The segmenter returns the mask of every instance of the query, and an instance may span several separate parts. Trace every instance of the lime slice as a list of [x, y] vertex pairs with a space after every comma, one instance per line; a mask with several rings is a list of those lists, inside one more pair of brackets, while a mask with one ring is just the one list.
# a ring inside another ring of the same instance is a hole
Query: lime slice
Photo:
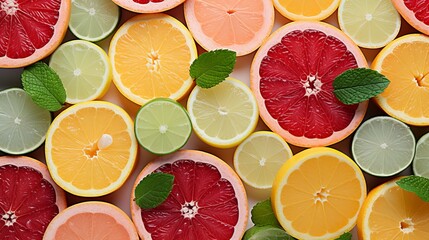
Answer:
[[77, 37], [80, 39], [94, 42], [102, 40], [109, 36], [115, 30], [120, 18], [120, 7], [110, 0], [71, 0], [72, 5], [69, 26], [70, 31]]
[[259, 131], [253, 133], [238, 146], [234, 154], [233, 161], [235, 170], [242, 180], [250, 186], [259, 189], [271, 189], [273, 182], [278, 170], [283, 165], [286, 160], [292, 157], [292, 152], [289, 146], [285, 141], [285, 140], [275, 133], [267, 131]]
[[78, 40], [74, 40], [62, 44], [52, 55], [48, 65], [56, 71], [64, 85], [67, 95], [66, 102], [73, 104], [92, 100], [100, 98], [106, 93], [110, 85], [112, 78], [111, 66], [107, 55], [104, 50], [97, 45], [88, 41]]
[[424, 177], [429, 178], [429, 133], [427, 133], [424, 135], [417, 141], [416, 148], [415, 156], [413, 162], [413, 171], [415, 175]]
[[157, 98], [150, 101], [141, 107], [136, 116], [135, 125], [135, 131], [137, 139], [141, 146], [150, 152], [158, 155], [171, 153], [179, 149], [185, 145], [191, 135], [192, 129], [192, 125], [187, 112], [182, 105], [175, 101], [167, 98]]
[[17, 88], [11, 88], [0, 92], [0, 151], [10, 154], [24, 154], [32, 151], [39, 147], [44, 142], [46, 133], [51, 123], [51, 115], [49, 111], [42, 108], [35, 104], [30, 97], [24, 90]]
[[384, 116], [378, 116], [370, 119], [364, 122], [357, 130], [352, 141], [352, 154], [357, 164], [366, 172], [372, 175], [382, 177], [394, 175], [402, 171], [410, 165], [414, 157], [416, 143], [413, 133], [407, 125], [400, 121], [390, 117]]

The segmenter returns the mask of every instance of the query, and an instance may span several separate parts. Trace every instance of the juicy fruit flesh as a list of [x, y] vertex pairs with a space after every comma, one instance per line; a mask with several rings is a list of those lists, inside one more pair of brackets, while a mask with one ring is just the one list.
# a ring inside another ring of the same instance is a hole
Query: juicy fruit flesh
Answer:
[[300, 0], [279, 0], [280, 3], [291, 12], [297, 15], [310, 16], [315, 16], [319, 14], [326, 9], [329, 8], [333, 1], [331, 0], [321, 0], [323, 1], [318, 0], [308, 1], [309, 0], [304, 1]]
[[58, 213], [59, 209], [56, 203], [56, 195], [53, 186], [45, 179], [39, 171], [29, 167], [18, 167], [11, 164], [0, 166], [0, 235], [2, 239], [41, 239], [48, 224]]
[[427, 25], [429, 25], [429, 0], [404, 0], [404, 2], [405, 6], [413, 12], [414, 12], [415, 17], [422, 22]]
[[59, 11], [61, 4], [61, 0], [51, 0], [47, 1], [43, 0], [34, 1], [18, 0], [0, 0], [0, 7], [0, 37], [0, 57], [6, 56], [13, 59], [25, 58], [33, 54], [38, 49], [42, 48], [49, 42], [53, 35], [55, 30], [54, 27], [58, 20], [59, 16]]
[[262, 61], [259, 69], [260, 81], [260, 92], [265, 101], [266, 109], [273, 118], [277, 120], [280, 126], [295, 136], [303, 136], [307, 138], [325, 138], [348, 127], [354, 116], [358, 105], [344, 105], [334, 96], [332, 83], [337, 76], [346, 70], [358, 67], [355, 57], [339, 39], [314, 29], [302, 30], [295, 30], [285, 35], [280, 42], [272, 47]]
[[135, 2], [140, 4], [144, 4], [155, 3], [163, 2], [165, 0], [132, 0]]
[[234, 232], [234, 228], [238, 221], [239, 214], [238, 203], [233, 186], [229, 181], [222, 177], [217, 168], [210, 164], [184, 159], [178, 160], [171, 164], [164, 164], [155, 171], [169, 173], [175, 175], [173, 189], [166, 201], [156, 208], [149, 210], [141, 210], [141, 215], [146, 229], [154, 240], [160, 239], [164, 240], [183, 239], [193, 240], [200, 239], [212, 239], [225, 240], [230, 239]]

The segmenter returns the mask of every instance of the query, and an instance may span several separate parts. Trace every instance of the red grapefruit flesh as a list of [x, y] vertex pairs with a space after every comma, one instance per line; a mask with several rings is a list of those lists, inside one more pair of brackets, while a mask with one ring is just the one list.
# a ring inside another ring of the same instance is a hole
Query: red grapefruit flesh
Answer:
[[367, 67], [366, 59], [358, 47], [346, 35], [336, 28], [322, 22], [307, 22], [303, 21], [290, 23], [275, 31], [258, 51], [255, 56], [251, 68], [251, 88], [255, 95], [258, 102], [261, 117], [270, 129], [280, 135], [289, 143], [297, 146], [306, 147], [327, 146], [340, 141], [352, 133], [361, 122], [366, 112], [368, 101], [355, 105], [346, 105], [337, 100], [333, 93], [332, 81], [340, 74], [346, 70], [359, 67]]
[[179, 5], [185, 1], [186, 0], [111, 0], [115, 3], [121, 7], [130, 11], [136, 12], [139, 13], [152, 13], [163, 12], [171, 9]]
[[0, 160], [0, 238], [4, 239], [37, 240], [42, 238], [47, 226], [54, 217], [61, 211], [66, 208], [66, 200], [64, 191], [53, 182], [45, 165], [37, 160], [25, 156], [16, 157], [2, 156]]
[[429, 0], [392, 0], [394, 5], [397, 10], [406, 21], [412, 26], [419, 31], [429, 36]]
[[[175, 153], [161, 157], [148, 164], [137, 177], [134, 187], [139, 183], [142, 178], [153, 172], [163, 172], [175, 175], [173, 189], [166, 201], [154, 209], [144, 210], [139, 207], [131, 200], [131, 208], [132, 218], [142, 239], [164, 240], [183, 239], [191, 240], [204, 239], [214, 239], [218, 240], [241, 239], [247, 225], [248, 216], [248, 204], [246, 194], [242, 183], [231, 167], [220, 159], [210, 154], [193, 150], [182, 150]], [[133, 191], [131, 199], [135, 198]]]
[[70, 13], [70, 0], [35, 0], [31, 1], [25, 0], [0, 0], [0, 67], [5, 68], [14, 68], [26, 66], [31, 64], [46, 57], [56, 49], [62, 41], [67, 31]]

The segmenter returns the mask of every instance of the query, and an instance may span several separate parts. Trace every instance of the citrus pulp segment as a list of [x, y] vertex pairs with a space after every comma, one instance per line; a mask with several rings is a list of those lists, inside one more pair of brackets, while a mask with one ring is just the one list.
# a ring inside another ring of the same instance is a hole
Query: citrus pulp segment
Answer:
[[429, 37], [422, 34], [409, 34], [396, 39], [386, 46], [378, 54], [374, 60], [371, 67], [385, 76], [391, 81], [385, 90], [374, 98], [380, 107], [389, 115], [411, 125], [425, 126], [429, 126], [429, 108], [426, 106], [429, 101], [429, 59], [428, 55], [429, 43]]
[[413, 172], [415, 175], [424, 177], [429, 178], [429, 133], [426, 133], [417, 141], [416, 148], [415, 156], [412, 165], [413, 163]]
[[406, 191], [399, 187], [396, 183], [397, 179], [393, 179], [371, 190], [366, 198], [358, 218], [357, 225], [358, 238], [363, 240], [378, 239], [429, 239], [429, 203], [422, 200], [414, 193]]
[[108, 102], [98, 101], [89, 101], [74, 105], [60, 113], [53, 121], [46, 136], [45, 151], [47, 165], [54, 181], [65, 190], [75, 195], [92, 197], [105, 195], [114, 191], [123, 185], [130, 174], [136, 161], [137, 149], [137, 142], [135, 138], [133, 122], [127, 112], [118, 106]]
[[189, 74], [189, 70], [190, 66], [197, 56], [197, 51], [195, 43], [191, 35], [185, 26], [175, 18], [165, 14], [141, 14], [130, 19], [121, 26], [114, 35], [110, 44], [109, 55], [112, 64], [113, 72], [113, 79], [116, 86], [121, 93], [130, 100], [141, 105], [152, 99], [159, 97], [167, 97], [177, 100], [187, 93], [189, 89], [193, 86], [193, 80]]
[[345, 105], [334, 96], [332, 83], [338, 75], [349, 69], [367, 66], [366, 59], [356, 44], [342, 32], [336, 28], [326, 23], [310, 21], [299, 21], [287, 24], [276, 31], [269, 38], [258, 50], [252, 62], [250, 73], [250, 86], [258, 102], [261, 118], [272, 131], [280, 135], [290, 144], [305, 147], [326, 146], [341, 141], [352, 133], [358, 126], [366, 113], [368, 101], [353, 105]]
[[429, 0], [421, 0], [417, 1], [413, 0], [391, 0], [395, 7], [404, 19], [412, 26], [419, 31], [429, 36]]
[[82, 40], [72, 40], [59, 46], [51, 56], [49, 66], [57, 73], [61, 80], [66, 91], [66, 102], [73, 104], [97, 99], [102, 97], [107, 91], [109, 89], [112, 78], [112, 74], [111, 65], [108, 57], [104, 50], [96, 44]]
[[338, 7], [340, 0], [278, 0], [273, 0], [274, 5], [278, 12], [282, 14], [285, 17], [293, 21], [298, 20], [322, 20], [330, 16]]
[[27, 66], [46, 57], [54, 51], [61, 43], [66, 33], [70, 16], [71, 0], [37, 0], [33, 1], [21, 0], [1, 0], [0, 5], [0, 40], [0, 68], [15, 68]]
[[274, 8], [271, 0], [260, 0], [256, 1], [240, 0], [187, 0], [184, 4], [185, 19], [188, 27], [195, 39], [205, 50], [210, 51], [218, 49], [229, 49], [236, 52], [237, 56], [246, 55], [256, 50], [269, 35], [273, 27], [274, 21]]
[[258, 121], [258, 109], [256, 101], [250, 89], [244, 83], [239, 80], [230, 77], [214, 87], [207, 89], [195, 86], [188, 98], [187, 107], [194, 131], [199, 137], [203, 141], [212, 146], [223, 148], [227, 148], [236, 146], [252, 133], [255, 128]]
[[67, 208], [56, 216], [47, 227], [43, 240], [55, 240], [60, 239], [64, 240], [69, 239], [102, 240], [138, 240], [138, 235], [131, 219], [120, 209], [114, 205], [106, 202], [96, 201], [89, 201], [78, 203]]
[[298, 153], [285, 162], [276, 175], [272, 189], [271, 198], [273, 209], [278, 220], [287, 233], [298, 239], [334, 239], [349, 231], [355, 226], [358, 214], [366, 196], [366, 185], [364, 176], [358, 166], [346, 155], [334, 149], [325, 147], [308, 148]]
[[51, 113], [47, 110], [42, 108], [35, 104], [31, 98], [23, 89], [17, 88], [11, 88], [6, 90], [0, 91], [0, 151], [10, 154], [24, 154], [32, 151], [38, 148], [45, 140], [45, 136], [51, 122]]
[[94, 42], [102, 40], [109, 36], [115, 29], [119, 21], [121, 12], [119, 6], [110, 0], [72, 0], [71, 13], [69, 24], [69, 29], [74, 35], [80, 39]]
[[192, 129], [191, 121], [185, 108], [179, 103], [173, 100], [166, 98], [157, 98], [150, 101], [141, 107], [136, 115], [135, 124], [135, 131], [136, 137], [141, 146], [151, 153], [158, 154], [167, 154], [176, 151], [185, 145], [191, 135]]
[[166, 11], [176, 7], [177, 6], [184, 2], [186, 0], [111, 0], [115, 3], [121, 7], [130, 11], [140, 13], [156, 13]]
[[134, 184], [133, 190], [142, 178], [153, 172], [162, 172], [171, 174], [175, 176], [172, 192], [162, 204], [153, 209], [142, 210], [133, 200], [135, 196], [133, 191], [131, 197], [131, 212], [133, 221], [142, 239], [164, 240], [185, 239], [189, 240], [206, 239], [228, 240], [233, 239], [241, 239], [246, 229], [248, 218], [248, 205], [246, 193], [243, 184], [232, 168], [222, 160], [211, 154], [195, 150], [180, 150], [174, 153], [157, 158], [148, 164], [139, 174]]
[[53, 182], [47, 168], [41, 161], [25, 156], [18, 156], [14, 157], [8, 156], [1, 156], [0, 161], [0, 235], [2, 239], [42, 239], [44, 233], [50, 221], [60, 212], [66, 208], [66, 199], [64, 191]]
[[366, 48], [379, 48], [383, 47], [396, 38], [399, 32], [401, 25], [401, 18], [399, 14], [396, 10], [391, 1], [377, 0], [344, 0], [340, 2], [338, 10], [338, 20], [341, 30], [347, 34], [358, 46]]
[[242, 180], [247, 184], [257, 189], [270, 189], [272, 186], [274, 178], [278, 170], [284, 163], [287, 160], [293, 155], [291, 150], [287, 143], [278, 135], [269, 131], [259, 131], [253, 133], [248, 137], [236, 148], [233, 159], [234, 168]]

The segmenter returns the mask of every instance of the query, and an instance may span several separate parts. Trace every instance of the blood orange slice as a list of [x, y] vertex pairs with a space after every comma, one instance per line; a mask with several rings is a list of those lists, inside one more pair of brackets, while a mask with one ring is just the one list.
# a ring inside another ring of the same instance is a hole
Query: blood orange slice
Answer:
[[419, 31], [429, 36], [429, 0], [391, 0], [395, 7], [404, 19], [412, 26]]
[[154, 13], [166, 11], [175, 7], [179, 5], [185, 1], [186, 0], [111, 0], [115, 3], [121, 7], [126, 9], [130, 11], [141, 13]]
[[[135, 202], [131, 199], [131, 207], [132, 218], [142, 239], [164, 240], [183, 239], [191, 240], [198, 239], [215, 239], [220, 240], [241, 239], [247, 226], [248, 214], [248, 204], [245, 190], [242, 183], [232, 168], [219, 158], [204, 152], [193, 150], [181, 150], [172, 154], [163, 156], [148, 164], [137, 177], [134, 187], [135, 188], [142, 178], [153, 172], [163, 172], [173, 174], [175, 177], [172, 191], [166, 201], [154, 209], [144, 210], [138, 207]], [[131, 198], [135, 198], [133, 191]]]
[[42, 239], [44, 233], [51, 220], [61, 211], [66, 208], [66, 200], [64, 191], [55, 184], [51, 178], [47, 168], [43, 163], [31, 158], [22, 156], [16, 157], [2, 156], [0, 162], [0, 239], [18, 239], [33, 240]]
[[26, 66], [46, 57], [56, 49], [62, 41], [67, 31], [71, 7], [70, 0], [35, 0], [31, 1], [21, 0], [0, 0], [0, 68], [13, 68]]
[[335, 98], [333, 91], [332, 82], [340, 74], [346, 70], [359, 67], [367, 67], [366, 59], [355, 43], [342, 32], [329, 24], [318, 22], [303, 21], [290, 23], [275, 31], [258, 51], [255, 56], [251, 68], [251, 88], [255, 95], [259, 106], [261, 117], [270, 129], [280, 135], [290, 144], [304, 147], [327, 146], [340, 141], [352, 133], [363, 119], [368, 105], [368, 101], [355, 105], [345, 105]]

